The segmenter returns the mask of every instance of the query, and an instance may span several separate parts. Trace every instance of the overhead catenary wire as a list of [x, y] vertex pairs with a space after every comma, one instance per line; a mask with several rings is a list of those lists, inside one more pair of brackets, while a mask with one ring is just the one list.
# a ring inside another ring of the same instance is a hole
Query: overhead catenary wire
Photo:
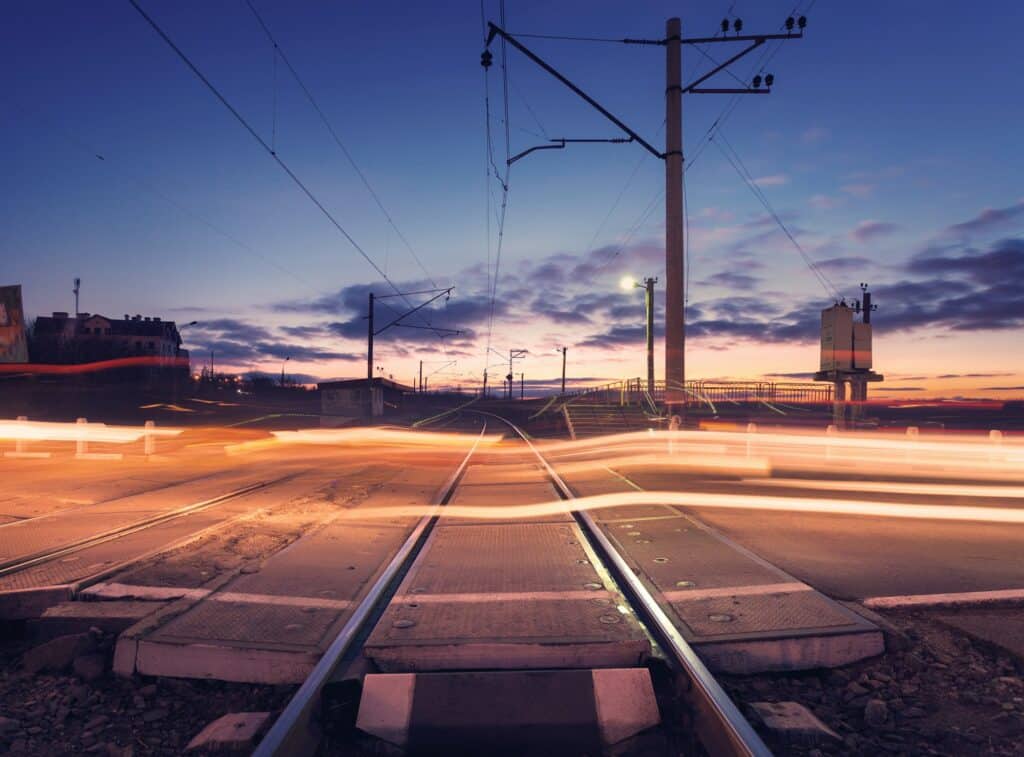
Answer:
[[335, 143], [357, 175], [390, 227], [394, 229], [396, 235], [405, 247], [433, 287], [438, 287], [430, 272], [398, 226], [364, 173], [340, 138], [336, 130], [315, 98], [288, 58], [251, 0], [246, 0], [247, 5], [273, 47], [275, 54], [275, 135], [276, 131], [276, 59], [280, 58], [319, 117]]
[[720, 128], [712, 140], [741, 178], [796, 249], [809, 269], [825, 290], [828, 295], [840, 300], [840, 294], [834, 285], [810, 257], [796, 239], [774, 209], [764, 192], [759, 187], [735, 150], [725, 137]]
[[[128, 0], [129, 4], [133, 7], [179, 58], [244, 128], [316, 207], [359, 254], [397, 294], [401, 291], [395, 283], [360, 245], [280, 156], [259, 134], [253, 127], [156, 22], [145, 11], [136, 0]], [[435, 332], [440, 338], [441, 332]], [[423, 321], [429, 325], [429, 321]], [[413, 306], [406, 300], [407, 304]]]
[[[490, 276], [490, 299], [488, 309], [488, 323], [485, 355], [491, 349], [495, 306], [500, 276], [501, 257], [503, 248], [505, 223], [507, 215], [509, 188], [509, 179], [511, 167], [511, 132], [509, 114], [509, 85], [507, 47], [504, 37], [501, 42], [501, 54], [503, 105], [506, 160], [503, 179], [494, 161], [489, 102], [489, 87], [485, 95], [487, 142], [491, 169], [502, 188], [502, 197], [497, 229], [497, 237], [495, 250], [493, 271]], [[499, 14], [502, 25], [505, 25], [505, 2], [501, 0], [499, 6]]]

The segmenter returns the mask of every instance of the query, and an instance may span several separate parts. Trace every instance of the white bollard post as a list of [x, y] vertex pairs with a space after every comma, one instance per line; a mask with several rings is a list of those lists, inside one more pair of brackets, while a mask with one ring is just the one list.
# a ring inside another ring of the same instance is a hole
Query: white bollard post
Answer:
[[913, 443], [916, 442], [919, 436], [919, 428], [915, 426], [908, 426], [906, 430], [906, 434], [908, 442], [905, 451], [905, 460], [909, 463], [913, 460], [914, 454]]
[[989, 459], [992, 463], [1002, 459], [1001, 450], [1003, 439], [1003, 434], [1000, 430], [992, 429], [989, 433], [989, 440], [995, 449], [991, 449], [989, 453]]
[[146, 429], [144, 435], [144, 455], [149, 456], [155, 454], [156, 448], [156, 436], [152, 433], [156, 423], [152, 420], [147, 420], [144, 425]]
[[837, 434], [837, 426], [834, 424], [830, 424], [826, 427], [825, 458], [830, 459], [834, 458], [833, 445], [831, 439], [833, 437]]
[[78, 425], [78, 438], [76, 442], [76, 456], [81, 456], [87, 454], [88, 450], [88, 445], [86, 437], [88, 420], [83, 417], [79, 417], [76, 422]]
[[746, 442], [746, 457], [749, 458], [752, 456], [753, 449], [753, 441], [752, 436], [757, 433], [757, 424], [753, 422], [747, 423], [746, 431], [747, 435]]
[[670, 418], [669, 425], [669, 430], [668, 451], [670, 455], [674, 453], [674, 439], [680, 427], [681, 419], [679, 415], [674, 415]]
[[[22, 455], [25, 451], [25, 447], [26, 441], [20, 437], [15, 441], [15, 451], [18, 456]], [[27, 423], [27, 416], [22, 415], [17, 417], [17, 423], [22, 424]]]

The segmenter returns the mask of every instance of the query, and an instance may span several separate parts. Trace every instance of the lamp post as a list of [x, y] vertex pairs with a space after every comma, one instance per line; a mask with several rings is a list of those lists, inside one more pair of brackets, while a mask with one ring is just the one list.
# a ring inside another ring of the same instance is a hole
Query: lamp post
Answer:
[[283, 388], [285, 385], [285, 363], [290, 360], [290, 356], [286, 356], [282, 362], [281, 367], [281, 371], [280, 386]]
[[636, 288], [643, 288], [645, 293], [646, 335], [647, 367], [647, 391], [653, 398], [654, 390], [654, 322], [654, 286], [659, 279], [650, 277], [644, 279], [642, 284], [630, 276], [625, 276], [620, 282], [620, 286], [625, 290]]
[[562, 356], [561, 393], [564, 396], [566, 389], [566, 359], [567, 347], [565, 346], [556, 349], [555, 352], [561, 352]]

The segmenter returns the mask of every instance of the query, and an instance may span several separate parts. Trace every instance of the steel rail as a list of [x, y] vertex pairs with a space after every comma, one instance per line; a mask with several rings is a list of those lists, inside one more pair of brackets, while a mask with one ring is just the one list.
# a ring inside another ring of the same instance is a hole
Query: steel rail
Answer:
[[438, 510], [450, 500], [472, 456], [486, 433], [486, 420], [483, 429], [458, 467], [442, 486], [430, 512], [424, 516], [374, 583], [323, 655], [253, 752], [253, 757], [283, 757], [287, 755], [314, 754], [317, 748], [319, 737], [314, 728], [314, 715], [321, 701], [320, 695], [354, 640], [382, 602], [390, 600], [390, 588], [401, 571], [410, 565], [438, 518]]
[[[138, 532], [199, 511], [280, 482], [291, 476], [285, 476], [275, 480], [258, 482], [209, 499], [183, 506], [167, 512], [78, 540], [32, 554], [11, 559], [0, 563], [0, 577], [24, 570], [45, 562], [133, 534]], [[83, 508], [76, 508], [59, 512], [78, 512]]]
[[[710, 754], [749, 757], [771, 757], [772, 753], [719, 684], [632, 568], [624, 559], [588, 512], [573, 511], [574, 516], [583, 528], [596, 552], [600, 555], [639, 614], [685, 676], [689, 685], [683, 694], [692, 709], [697, 736]], [[491, 416], [504, 422], [520, 436], [541, 463], [562, 498], [569, 502], [577, 497], [520, 428], [506, 418], [484, 411], [471, 411]]]

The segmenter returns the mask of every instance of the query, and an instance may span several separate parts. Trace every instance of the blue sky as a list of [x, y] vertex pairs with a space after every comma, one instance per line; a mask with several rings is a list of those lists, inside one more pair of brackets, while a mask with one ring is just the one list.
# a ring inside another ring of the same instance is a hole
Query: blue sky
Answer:
[[[360, 314], [367, 289], [387, 286], [125, 1], [12, 3], [0, 34], [11, 63], [0, 74], [10, 107], [0, 110], [0, 132], [7, 154], [0, 232], [0, 283], [22, 283], [29, 315], [72, 308], [71, 278], [83, 278], [82, 310], [113, 315], [136, 312], [199, 322], [187, 341], [196, 352], [215, 348], [236, 368], [275, 369], [287, 353], [296, 371], [321, 377], [361, 373]], [[996, 287], [1023, 283], [1024, 194], [1018, 126], [1024, 119], [1014, 33], [1024, 22], [1024, 9], [1017, 3], [842, 3], [819, 0], [808, 10], [807, 38], [783, 44], [766, 69], [777, 77], [771, 96], [743, 97], [720, 130], [801, 244], [845, 295], [866, 279], [877, 289], [876, 361], [894, 388], [1004, 396], [988, 387], [1024, 385], [1024, 358], [1007, 356], [1006, 344], [1024, 337], [1024, 303]], [[457, 286], [454, 298], [432, 320], [467, 330], [444, 347], [418, 333], [396, 332], [379, 343], [385, 371], [407, 380], [419, 360], [459, 362], [438, 379], [469, 382], [484, 367], [488, 303], [482, 43], [480, 3], [280, 3], [252, 0], [434, 281]], [[554, 346], [570, 344], [571, 374], [596, 377], [640, 375], [640, 303], [614, 286], [621, 273], [662, 276], [662, 166], [635, 145], [594, 145], [537, 153], [513, 166], [492, 345], [532, 350], [523, 370], [539, 378], [558, 373]], [[708, 95], [684, 101], [690, 223], [690, 376], [740, 376], [809, 372], [816, 365], [815, 312], [832, 301], [719, 151], [703, 137], [729, 98]], [[279, 61], [245, 1], [159, 3], [140, 3], [397, 283], [420, 287], [427, 279]], [[712, 35], [729, 7], [750, 31], [776, 30], [794, 5], [780, 2], [636, 3], [509, 2], [505, 9], [510, 32], [660, 38], [666, 17], [683, 11], [684, 35]], [[664, 65], [662, 48], [527, 39], [523, 40], [651, 141], [662, 144]], [[613, 137], [617, 130], [522, 56], [509, 51], [509, 121], [512, 153], [554, 137]], [[504, 157], [501, 72], [495, 65], [489, 77], [497, 161]], [[710, 64], [698, 50], [685, 49], [685, 79]], [[757, 52], [732, 69], [743, 79], [751, 73]], [[705, 51], [722, 60], [733, 45], [712, 45]], [[938, 379], [965, 372], [1007, 376]], [[497, 21], [499, 4], [486, 1], [485, 14]]]

